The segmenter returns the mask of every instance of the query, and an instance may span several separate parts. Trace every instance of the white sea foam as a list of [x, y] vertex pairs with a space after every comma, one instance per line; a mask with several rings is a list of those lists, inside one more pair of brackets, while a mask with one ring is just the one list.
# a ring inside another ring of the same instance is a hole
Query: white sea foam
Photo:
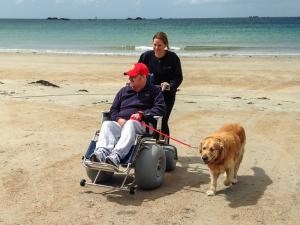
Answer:
[[179, 47], [174, 46], [170, 46], [170, 49], [173, 51], [178, 51], [182, 49]]
[[[154, 48], [151, 46], [136, 46], [135, 49], [137, 51], [146, 51], [151, 50]], [[182, 49], [179, 47], [174, 46], [170, 46], [170, 50], [174, 51], [178, 51]]]
[[[7, 53], [15, 53], [48, 54], [54, 54], [77, 55], [89, 55], [112, 56], [139, 56], [143, 52], [147, 50], [144, 47], [142, 50], [134, 51], [115, 51], [111, 52], [107, 51], [88, 51], [66, 50], [44, 49], [0, 49], [0, 52]], [[220, 52], [208, 51], [202, 51], [198, 52], [194, 51], [190, 52], [178, 50], [176, 53], [180, 56], [189, 57], [220, 57], [243, 56], [300, 56], [300, 52], [283, 52], [279, 51], [267, 52], [262, 51], [262, 52], [258, 51], [254, 52], [229, 51], [228, 52], [224, 51]]]
[[137, 46], [136, 45], [135, 50], [140, 51], [146, 51], [154, 49], [150, 46]]

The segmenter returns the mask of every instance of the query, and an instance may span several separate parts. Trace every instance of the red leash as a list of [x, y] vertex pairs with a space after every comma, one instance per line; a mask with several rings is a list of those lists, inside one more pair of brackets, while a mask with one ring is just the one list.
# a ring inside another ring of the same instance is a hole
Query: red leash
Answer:
[[131, 119], [136, 121], [140, 123], [144, 126], [150, 129], [151, 130], [156, 132], [164, 136], [177, 142], [191, 148], [195, 148], [197, 147], [192, 147], [192, 145], [185, 143], [166, 134], [165, 134], [151, 126], [147, 125], [145, 122], [138, 120], [134, 118], [131, 118]]

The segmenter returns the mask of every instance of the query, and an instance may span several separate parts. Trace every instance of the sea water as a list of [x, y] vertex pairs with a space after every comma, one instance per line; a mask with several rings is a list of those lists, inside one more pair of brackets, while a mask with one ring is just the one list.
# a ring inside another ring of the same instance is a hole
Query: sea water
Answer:
[[29, 52], [40, 53], [73, 54], [118, 55], [137, 55], [146, 50], [151, 49], [152, 39], [153, 35], [158, 31], [165, 31], [168, 35], [171, 49], [179, 55], [186, 56], [236, 55], [300, 55], [300, 17], [276, 18], [271, 18], [249, 17], [251, 18], [181, 19], [144, 19], [140, 20], [112, 19], [76, 20], [17, 19], [0, 19], [0, 52]]

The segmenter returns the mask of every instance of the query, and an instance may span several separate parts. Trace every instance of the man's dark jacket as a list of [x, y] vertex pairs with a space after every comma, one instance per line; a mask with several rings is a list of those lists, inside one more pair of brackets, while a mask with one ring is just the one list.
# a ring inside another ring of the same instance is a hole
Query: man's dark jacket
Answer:
[[164, 100], [160, 87], [154, 86], [151, 82], [147, 81], [146, 85], [143, 89], [138, 92], [134, 91], [130, 85], [126, 85], [126, 86], [120, 89], [115, 98], [111, 107], [110, 111], [111, 119], [116, 122], [119, 118], [123, 118], [129, 120], [131, 115], [140, 111], [141, 111], [145, 114], [148, 114], [154, 116], [164, 116], [166, 112], [166, 108]]

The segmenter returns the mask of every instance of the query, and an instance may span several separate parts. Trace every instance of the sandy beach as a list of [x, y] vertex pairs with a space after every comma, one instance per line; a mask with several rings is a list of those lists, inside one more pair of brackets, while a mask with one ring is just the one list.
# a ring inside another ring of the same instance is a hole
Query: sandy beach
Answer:
[[[200, 140], [226, 123], [239, 123], [245, 127], [247, 138], [246, 151], [239, 173], [239, 183], [229, 188], [223, 185], [223, 175], [219, 180], [216, 197], [208, 197], [205, 193], [209, 185], [209, 173], [206, 165], [202, 163], [198, 151], [173, 142], [178, 149], [179, 159], [175, 171], [166, 173], [165, 180], [160, 188], [149, 191], [137, 190], [135, 195], [120, 191], [94, 187], [82, 187], [78, 184], [81, 178], [87, 178], [84, 168], [81, 163], [81, 157], [85, 152], [94, 133], [100, 126], [100, 112], [109, 109], [116, 92], [127, 82], [127, 77], [123, 76], [123, 72], [129, 69], [138, 57], [112, 56], [16, 54], [14, 53], [0, 53], [0, 60], [0, 161], [1, 190], [0, 195], [0, 224], [128, 224], [170, 224], [175, 225], [196, 224], [298, 224], [300, 207], [300, 150], [300, 57], [279, 56], [215, 57], [181, 58], [184, 77], [170, 120], [171, 136], [195, 146], [199, 145]], [[34, 82], [44, 80], [50, 82], [58, 87], [47, 86]]]

